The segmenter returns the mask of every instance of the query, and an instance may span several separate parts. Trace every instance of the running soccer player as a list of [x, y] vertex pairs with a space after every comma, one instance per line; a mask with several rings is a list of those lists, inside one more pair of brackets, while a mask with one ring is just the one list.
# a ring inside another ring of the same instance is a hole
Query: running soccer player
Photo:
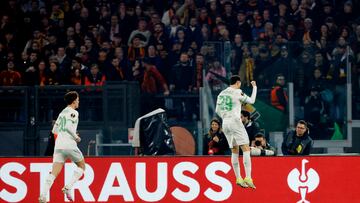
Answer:
[[75, 182], [78, 181], [83, 174], [85, 169], [85, 161], [82, 153], [77, 146], [77, 143], [81, 141], [81, 139], [77, 133], [78, 117], [78, 113], [76, 110], [79, 106], [79, 94], [75, 91], [71, 91], [66, 93], [64, 97], [67, 106], [59, 115], [53, 127], [52, 132], [57, 135], [55, 143], [53, 158], [53, 162], [52, 171], [46, 178], [39, 198], [39, 203], [46, 203], [48, 193], [54, 181], [62, 169], [66, 160], [69, 159], [73, 161], [77, 166], [74, 172], [73, 176], [71, 180], [62, 190], [66, 196], [69, 201], [73, 201], [70, 191]]
[[[254, 189], [256, 188], [251, 177], [251, 163], [249, 142], [249, 138], [245, 128], [240, 119], [241, 115], [241, 107], [243, 103], [248, 103], [252, 104], [256, 101], [257, 88], [255, 80], [250, 82], [253, 88], [253, 90], [250, 98], [240, 90], [241, 84], [240, 77], [237, 75], [233, 75], [230, 79], [230, 86], [224, 90], [220, 92], [217, 98], [216, 109], [216, 113], [222, 118], [223, 122], [223, 131], [225, 135], [232, 152], [231, 159], [232, 166], [236, 177], [236, 184], [242, 187], [249, 187]], [[243, 153], [243, 161], [245, 172], [245, 178], [243, 179], [240, 173], [239, 158], [239, 145]]]

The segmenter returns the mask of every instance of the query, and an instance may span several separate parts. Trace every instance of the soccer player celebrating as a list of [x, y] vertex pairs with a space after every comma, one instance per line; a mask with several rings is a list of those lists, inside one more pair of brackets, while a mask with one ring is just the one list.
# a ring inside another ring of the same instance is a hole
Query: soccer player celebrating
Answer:
[[[254, 189], [256, 188], [251, 177], [251, 163], [249, 142], [249, 138], [245, 128], [240, 119], [241, 115], [241, 109], [242, 103], [248, 103], [253, 104], [256, 98], [257, 90], [256, 81], [250, 81], [253, 88], [253, 90], [250, 98], [240, 90], [241, 84], [240, 77], [237, 75], [233, 75], [230, 79], [230, 86], [224, 90], [220, 92], [217, 98], [216, 109], [216, 113], [222, 118], [223, 122], [223, 131], [225, 135], [232, 152], [231, 159], [232, 166], [236, 177], [236, 184], [242, 187], [249, 187]], [[243, 153], [243, 161], [245, 172], [245, 178], [243, 179], [240, 173], [239, 158], [239, 145]]]
[[65, 94], [64, 99], [67, 105], [67, 106], [59, 115], [52, 130], [55, 135], [57, 135], [55, 143], [53, 158], [53, 162], [52, 171], [46, 178], [39, 199], [39, 203], [46, 203], [48, 193], [54, 181], [63, 168], [64, 164], [67, 159], [71, 159], [77, 166], [74, 172], [73, 176], [71, 180], [62, 190], [66, 196], [69, 201], [73, 201], [70, 191], [75, 182], [78, 181], [83, 174], [85, 169], [85, 161], [82, 153], [77, 146], [77, 143], [81, 141], [81, 139], [77, 133], [78, 117], [78, 113], [76, 110], [79, 106], [79, 94], [75, 91], [71, 91]]

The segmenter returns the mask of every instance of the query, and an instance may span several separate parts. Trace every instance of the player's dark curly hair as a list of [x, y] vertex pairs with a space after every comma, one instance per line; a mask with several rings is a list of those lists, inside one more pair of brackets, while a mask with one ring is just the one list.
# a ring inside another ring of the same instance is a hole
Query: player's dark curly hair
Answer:
[[234, 85], [237, 81], [241, 81], [240, 78], [240, 76], [238, 75], [233, 75], [232, 77], [231, 75], [230, 81], [230, 85]]
[[64, 97], [64, 99], [67, 105], [69, 105], [73, 103], [79, 96], [79, 94], [75, 91], [70, 91], [66, 93]]

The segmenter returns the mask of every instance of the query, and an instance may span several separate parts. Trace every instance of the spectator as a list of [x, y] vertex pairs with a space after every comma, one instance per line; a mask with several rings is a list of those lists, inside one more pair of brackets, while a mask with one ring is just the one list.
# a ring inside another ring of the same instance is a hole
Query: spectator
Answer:
[[119, 24], [120, 26], [120, 34], [123, 39], [128, 39], [130, 35], [131, 32], [135, 29], [136, 29], [137, 19], [136, 19], [134, 10], [131, 6], [127, 5], [123, 2], [120, 2], [117, 12]]
[[252, 41], [251, 27], [250, 26], [246, 20], [246, 15], [244, 11], [240, 10], [237, 15], [237, 23], [236, 32], [242, 34], [243, 41], [248, 42], [248, 41]]
[[170, 41], [174, 41], [176, 39], [176, 35], [179, 29], [183, 29], [183, 27], [180, 23], [179, 25], [179, 20], [178, 16], [174, 16], [171, 18], [171, 22], [170, 25], [166, 26], [165, 29], [165, 33], [169, 39]]
[[77, 46], [75, 40], [71, 39], [68, 42], [68, 43], [65, 49], [65, 54], [71, 59], [72, 59], [76, 56], [77, 52]]
[[[72, 64], [70, 69], [71, 69], [73, 76], [74, 74], [78, 77], [80, 76], [81, 79], [80, 84], [83, 85], [85, 84], [85, 79], [88, 74], [90, 74], [90, 71], [88, 67], [83, 64], [82, 65], [82, 61], [80, 57], [76, 57], [72, 59]], [[80, 81], [77, 81], [78, 86], [79, 85], [78, 82]]]
[[242, 35], [238, 33], [234, 35], [234, 43], [232, 44], [232, 48], [234, 51], [234, 61], [233, 61], [231, 70], [232, 74], [236, 74], [239, 72], [240, 66], [242, 62], [243, 52], [243, 46]]
[[166, 67], [164, 67], [163, 62], [161, 58], [156, 51], [156, 49], [154, 45], [149, 45], [147, 49], [147, 57], [151, 64], [155, 65], [155, 66], [159, 72], [163, 75], [166, 73]]
[[116, 75], [116, 70], [112, 65], [110, 59], [108, 55], [109, 51], [107, 48], [103, 48], [101, 49], [100, 49], [97, 60], [97, 64], [99, 68], [99, 69], [105, 76], [107, 81], [112, 81], [117, 80]]
[[248, 111], [242, 110], [241, 113], [241, 120], [248, 134], [250, 142], [249, 145], [251, 145], [251, 142], [255, 139], [255, 135], [257, 135], [260, 131], [259, 124], [251, 119], [250, 114]]
[[150, 58], [144, 58], [143, 63], [144, 70], [143, 77], [141, 80], [142, 100], [142, 114], [145, 114], [150, 112], [158, 108], [164, 108], [164, 98], [156, 98], [155, 96], [162, 91], [164, 96], [168, 96], [169, 94], [169, 89], [164, 78], [161, 74], [157, 69], [155, 65], [148, 59]]
[[210, 41], [212, 38], [212, 34], [210, 28], [207, 24], [203, 24], [201, 27], [201, 32], [198, 40], [197, 43], [200, 46], [202, 46], [205, 41]]
[[94, 45], [94, 43], [92, 39], [88, 37], [86, 38], [85, 39], [85, 50], [81, 50], [81, 51], [83, 54], [83, 56], [87, 56], [86, 59], [86, 64], [84, 60], [83, 62], [87, 65], [87, 66], [91, 64], [96, 63], [96, 59], [98, 58], [98, 49], [97, 45]]
[[223, 132], [221, 128], [221, 123], [219, 119], [215, 118], [213, 119], [212, 119], [210, 123], [210, 127], [209, 131], [205, 136], [203, 154], [206, 155], [225, 155], [229, 154], [229, 145]]
[[311, 131], [312, 132], [312, 136], [314, 139], [317, 138], [321, 137], [322, 130], [319, 130], [318, 128], [323, 116], [327, 117], [326, 112], [325, 103], [322, 99], [320, 92], [320, 90], [321, 90], [319, 86], [315, 86], [311, 88], [310, 93], [305, 99], [304, 110], [304, 119], [306, 119], [312, 126], [313, 127]]
[[280, 57], [275, 61], [272, 69], [267, 69], [267, 71], [268, 77], [270, 81], [276, 80], [276, 75], [281, 74], [285, 77], [286, 81], [290, 82], [294, 82], [294, 78], [293, 77], [295, 70], [297, 70], [297, 64], [295, 60], [290, 54], [287, 46], [283, 45], [285, 46], [281, 46], [280, 51]]
[[243, 84], [247, 86], [250, 86], [250, 83], [254, 78], [255, 63], [252, 54], [247, 46], [244, 46], [243, 51], [242, 62], [240, 66], [239, 73], [241, 80], [242, 82], [243, 80]]
[[149, 24], [149, 26], [148, 26], [151, 32], [153, 33], [154, 31], [154, 25], [158, 24], [162, 24], [159, 14], [155, 11], [152, 11], [150, 15], [150, 19], [151, 17]]
[[[163, 70], [163, 75], [168, 83], [168, 85], [171, 77], [171, 72], [173, 61], [170, 61], [169, 57], [169, 53], [166, 48], [165, 48], [163, 43], [161, 43], [156, 45], [156, 49], [160, 58], [161, 58], [163, 65], [164, 69]], [[177, 53], [176, 53], [171, 56], [176, 57]], [[180, 51], [181, 50], [177, 51], [180, 52]]]
[[317, 33], [317, 31], [313, 29], [313, 24], [312, 19], [308, 18], [307, 17], [304, 21], [304, 29], [302, 33], [300, 33], [300, 35], [301, 39], [304, 44], [314, 43], [317, 38], [318, 38]]
[[201, 88], [199, 87], [203, 87], [203, 72], [205, 69], [205, 63], [204, 56], [200, 53], [196, 55], [195, 62], [196, 74], [195, 79], [195, 83], [194, 90], [197, 91]]
[[334, 92], [334, 100], [332, 104], [331, 111], [331, 117], [341, 125], [345, 120], [345, 108], [343, 108], [346, 104], [346, 91], [347, 71], [347, 67], [346, 62], [348, 57], [349, 62], [352, 63], [353, 59], [352, 52], [349, 47], [349, 51], [345, 51], [349, 46], [343, 45], [339, 45], [333, 50], [334, 54], [332, 64], [328, 73], [327, 78], [331, 79], [331, 83], [335, 86]]
[[[307, 85], [306, 92], [307, 94], [310, 93], [311, 89], [315, 87], [317, 87], [318, 88], [320, 92], [327, 89], [329, 90], [330, 88], [330, 84], [329, 86], [328, 82], [322, 74], [322, 72], [320, 68], [315, 68], [312, 76], [308, 82], [308, 87]], [[331, 102], [330, 100], [327, 102]]]
[[296, 129], [291, 131], [286, 135], [282, 144], [282, 153], [285, 155], [309, 155], [311, 151], [313, 143], [313, 141], [309, 135], [308, 124], [303, 120], [301, 120], [297, 122]]
[[277, 109], [283, 111], [281, 112], [286, 112], [287, 110], [288, 101], [288, 97], [286, 92], [283, 88], [285, 84], [285, 77], [282, 75], [280, 74], [276, 76], [276, 81], [274, 86], [271, 91], [271, 105], [275, 107]]
[[173, 16], [178, 15], [177, 10], [179, 9], [180, 5], [178, 1], [179, 0], [175, 0], [174, 2], [173, 0], [169, 8], [169, 9], [164, 12], [161, 20], [165, 25], [166, 26], [168, 26], [169, 25], [171, 20]]
[[137, 58], [141, 58], [141, 59], [145, 57], [145, 45], [144, 41], [146, 40], [143, 35], [139, 34], [133, 36], [130, 44], [128, 50], [128, 57], [129, 61], [133, 63]]
[[15, 70], [14, 66], [15, 66], [13, 61], [9, 61], [7, 64], [7, 70], [4, 70], [0, 72], [0, 86], [16, 86], [21, 84], [21, 74], [17, 71]]
[[44, 54], [42, 54], [46, 57], [49, 57], [56, 54], [58, 50], [59, 45], [57, 39], [56, 35], [54, 34], [49, 34], [48, 37], [48, 42], [44, 47]]
[[218, 91], [222, 89], [224, 85], [223, 84], [222, 80], [225, 78], [226, 78], [226, 71], [225, 67], [221, 65], [219, 60], [215, 58], [205, 77], [206, 80], [209, 84], [213, 91]]
[[154, 94], [158, 93], [160, 89], [162, 89], [164, 95], [169, 95], [169, 89], [164, 78], [161, 74], [157, 69], [155, 65], [153, 64], [149, 58], [145, 58], [143, 61], [144, 70], [144, 74], [141, 86], [142, 91], [150, 94]]
[[351, 20], [356, 18], [356, 15], [353, 10], [353, 4], [351, 0], [347, 0], [343, 5], [343, 9], [341, 10], [340, 11], [338, 15], [335, 19], [337, 20], [337, 25], [342, 26], [350, 25], [349, 24], [349, 23]]
[[138, 36], [142, 41], [142, 46], [146, 46], [148, 45], [151, 34], [152, 33], [148, 30], [147, 29], [147, 23], [145, 19], [144, 18], [140, 18], [138, 24], [138, 29], [133, 31], [130, 35], [128, 42], [128, 46], [133, 46], [133, 40], [134, 36]]
[[[335, 17], [335, 9], [334, 11], [333, 6], [329, 1], [325, 1], [322, 6], [322, 10], [320, 12], [318, 16], [318, 20], [324, 22], [324, 19], [327, 19], [329, 17]], [[330, 38], [329, 40], [331, 40]]]
[[325, 114], [325, 106], [324, 102], [321, 97], [320, 92], [320, 86], [315, 86], [310, 89], [310, 93], [305, 99], [304, 114], [305, 112], [305, 119], [312, 124], [317, 124], [321, 121], [320, 120], [321, 115]]
[[113, 58], [111, 64], [114, 70], [115, 68], [116, 72], [114, 76], [114, 80], [117, 81], [127, 80], [126, 79], [125, 75], [125, 71], [120, 65], [120, 63], [118, 58]]
[[112, 42], [113, 41], [116, 35], [120, 33], [120, 26], [119, 22], [118, 17], [117, 15], [112, 15], [111, 18], [111, 22], [109, 28], [107, 28], [107, 32], [109, 33], [109, 38]]
[[70, 80], [70, 84], [73, 85], [82, 85], [82, 77], [80, 69], [75, 69], [71, 70]]
[[136, 61], [135, 59], [134, 65], [132, 67], [132, 80], [137, 81], [141, 84], [142, 83], [143, 75], [143, 68], [141, 62], [141, 61], [142, 60], [138, 59]]
[[47, 84], [48, 80], [48, 71], [46, 62], [43, 60], [41, 60], [38, 65], [38, 85], [41, 86], [45, 86]]
[[[164, 30], [164, 24], [160, 23], [156, 23], [155, 25], [154, 23], [154, 30], [151, 36], [150, 43], [150, 44], [155, 46], [159, 44], [166, 44], [164, 45], [169, 46], [168, 37], [165, 35]], [[170, 48], [168, 47], [167, 47], [165, 48]]]
[[38, 76], [37, 69], [39, 61], [38, 58], [38, 53], [36, 52], [32, 52], [29, 57], [29, 59], [28, 64], [27, 62], [25, 68], [25, 72], [23, 75], [24, 80], [24, 84], [27, 85], [33, 86], [33, 85], [37, 84], [37, 74]]
[[263, 26], [261, 17], [258, 17], [255, 21], [254, 26], [252, 28], [252, 37], [254, 40], [258, 40], [259, 38], [263, 38], [264, 36], [265, 31]]
[[232, 38], [236, 32], [236, 26], [237, 22], [236, 17], [236, 12], [234, 12], [234, 10], [233, 3], [230, 1], [226, 1], [223, 5], [223, 9], [224, 11], [222, 15], [222, 19], [223, 19], [229, 32], [231, 36]]
[[252, 156], [272, 156], [276, 154], [275, 148], [270, 145], [267, 141], [264, 134], [260, 132], [259, 131], [251, 142], [250, 149], [252, 150], [250, 151]]
[[124, 49], [121, 47], [116, 47], [114, 50], [114, 58], [117, 58], [119, 62], [119, 66], [123, 71], [124, 75], [124, 79], [129, 80], [131, 80], [132, 76], [132, 73], [131, 66], [130, 62], [126, 56], [125, 58]]
[[183, 50], [185, 51], [189, 46], [189, 42], [186, 36], [185, 30], [182, 28], [181, 28], [177, 30], [176, 33], [175, 37], [174, 37], [173, 41], [177, 40], [181, 45], [182, 49]]
[[142, 4], [137, 4], [135, 7], [135, 16], [137, 19], [139, 23], [142, 19], [144, 19], [145, 16], [143, 10]]
[[173, 66], [171, 74], [172, 75], [172, 79], [170, 81], [170, 90], [181, 91], [191, 91], [194, 84], [194, 72], [195, 74], [194, 68], [189, 65], [189, 58], [187, 53], [183, 52], [180, 56], [180, 60]]
[[255, 61], [255, 67], [256, 67], [254, 71], [254, 77], [258, 82], [259, 80], [258, 85], [265, 88], [270, 88], [271, 86], [270, 78], [268, 77], [267, 73], [273, 64], [276, 60], [276, 57], [272, 57], [269, 49], [265, 47], [261, 47], [259, 50], [259, 54]]
[[206, 8], [204, 7], [202, 8], [200, 8], [200, 13], [198, 18], [198, 22], [201, 27], [205, 24], [209, 26], [211, 28], [213, 28], [215, 22], [214, 21], [208, 14], [208, 12]]
[[90, 70], [90, 75], [89, 73], [85, 79], [85, 85], [90, 86], [102, 86], [106, 80], [106, 79], [105, 75], [101, 73], [97, 64], [92, 64]]
[[201, 29], [196, 18], [197, 17], [192, 17], [191, 19], [190, 17], [190, 22], [188, 27], [186, 29], [188, 38], [190, 41], [194, 41], [198, 43], [199, 42], [199, 38], [201, 34]]
[[[55, 140], [57, 136], [58, 135], [55, 135], [52, 131], [52, 130], [49, 133], [48, 137], [48, 141], [47, 146], [45, 151], [44, 156], [52, 156], [54, 154]], [[52, 120], [52, 128], [55, 124], [56, 120]]]
[[48, 77], [48, 83], [47, 81], [46, 85], [59, 85], [63, 84], [62, 81], [61, 73], [60, 72], [58, 68], [58, 63], [53, 61], [51, 63], [50, 61], [50, 66], [49, 70], [50, 69]]
[[58, 68], [61, 75], [62, 79], [64, 83], [65, 84], [69, 84], [69, 81], [71, 69], [70, 70], [71, 64], [71, 60], [66, 54], [65, 49], [63, 46], [59, 46], [61, 47], [58, 47], [57, 53], [54, 58], [55, 58], [58, 63]]
[[[33, 51], [39, 51], [49, 42], [46, 39], [44, 34], [42, 33], [37, 29], [36, 28], [33, 32], [33, 34], [32, 38], [27, 41], [23, 51], [25, 51], [29, 52], [35, 50]], [[32, 46], [38, 46], [37, 49], [37, 50]]]
[[85, 33], [83, 30], [84, 29], [82, 24], [78, 21], [79, 22], [75, 22], [74, 25], [74, 39], [76, 39], [78, 43], [79, 43], [83, 42], [86, 31]]
[[[170, 87], [170, 91], [178, 93], [184, 94], [192, 92], [195, 82], [195, 68], [189, 64], [189, 57], [187, 53], [183, 52], [180, 56], [180, 60], [174, 65], [171, 71]], [[191, 98], [182, 98], [180, 99], [176, 99], [174, 103], [177, 109], [179, 118], [180, 119], [190, 120], [194, 118], [193, 116], [196, 111], [196, 107], [197, 101]]]
[[285, 32], [286, 38], [288, 41], [293, 42], [297, 40], [296, 31], [295, 25], [290, 23], [286, 25], [288, 26], [287, 27]]

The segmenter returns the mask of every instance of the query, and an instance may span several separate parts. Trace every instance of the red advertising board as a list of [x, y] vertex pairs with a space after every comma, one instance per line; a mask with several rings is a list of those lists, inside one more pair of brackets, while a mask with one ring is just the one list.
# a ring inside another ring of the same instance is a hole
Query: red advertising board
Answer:
[[[318, 156], [296, 157], [252, 157], [252, 175], [257, 189], [245, 189], [235, 185], [235, 179], [229, 157], [212, 157], [193, 156], [189, 157], [102, 157], [86, 158], [87, 165], [86, 172], [79, 182], [74, 185], [74, 192], [75, 202], [169, 202], [173, 203], [178, 202], [262, 202], [271, 203], [322, 202], [327, 203], [360, 202], [360, 156]], [[0, 202], [36, 202], [40, 192], [40, 184], [51, 169], [51, 158], [0, 158], [0, 173], [1, 177], [0, 186]], [[61, 189], [65, 182], [69, 182], [75, 164], [67, 163], [62, 173], [56, 180], [50, 192], [49, 202], [65, 202]], [[245, 174], [241, 163], [242, 176]]]

